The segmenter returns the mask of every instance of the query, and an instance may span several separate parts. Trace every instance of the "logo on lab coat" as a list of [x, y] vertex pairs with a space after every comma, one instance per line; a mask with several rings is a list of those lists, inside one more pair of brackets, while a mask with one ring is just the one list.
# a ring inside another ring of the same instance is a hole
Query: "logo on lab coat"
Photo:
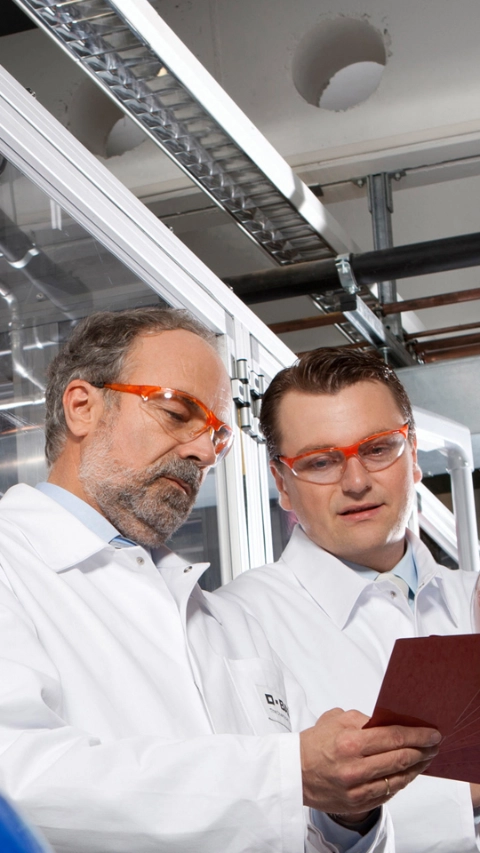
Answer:
[[257, 684], [258, 693], [263, 706], [266, 711], [269, 720], [279, 723], [289, 731], [291, 731], [291, 726], [288, 706], [285, 701], [279, 694], [266, 687]]

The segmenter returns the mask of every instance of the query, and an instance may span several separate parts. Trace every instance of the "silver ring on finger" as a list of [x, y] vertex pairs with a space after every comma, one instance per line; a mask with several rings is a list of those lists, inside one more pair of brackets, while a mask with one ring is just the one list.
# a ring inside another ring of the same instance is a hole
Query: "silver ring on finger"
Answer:
[[389, 781], [388, 777], [385, 777], [384, 780], [386, 784], [386, 791], [385, 795], [386, 799], [389, 799], [390, 798], [392, 794], [391, 793]]

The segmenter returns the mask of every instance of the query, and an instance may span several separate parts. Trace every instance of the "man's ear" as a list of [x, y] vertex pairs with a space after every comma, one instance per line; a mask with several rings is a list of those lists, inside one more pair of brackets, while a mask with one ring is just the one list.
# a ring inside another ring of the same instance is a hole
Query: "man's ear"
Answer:
[[274, 478], [279, 495], [279, 503], [282, 509], [286, 511], [291, 511], [292, 507], [288, 493], [284, 475], [281, 472], [278, 467], [278, 463], [271, 461], [270, 464], [270, 469]]
[[413, 476], [415, 484], [419, 483], [422, 479], [423, 475], [422, 471], [417, 461], [417, 441], [415, 437], [411, 445], [412, 449], [413, 471]]
[[74, 379], [68, 385], [63, 396], [63, 405], [67, 426], [72, 435], [78, 438], [85, 437], [95, 428], [104, 411], [104, 403], [102, 390], [96, 388], [86, 381], [79, 379]]

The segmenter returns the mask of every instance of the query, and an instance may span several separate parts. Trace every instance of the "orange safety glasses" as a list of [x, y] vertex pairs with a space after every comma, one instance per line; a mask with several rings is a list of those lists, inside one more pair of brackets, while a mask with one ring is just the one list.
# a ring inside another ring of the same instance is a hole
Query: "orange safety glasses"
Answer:
[[223, 459], [232, 446], [234, 435], [231, 427], [218, 419], [214, 413], [210, 410], [199, 400], [185, 392], [159, 386], [110, 383], [97, 384], [91, 383], [96, 387], [109, 389], [117, 392], [133, 394], [139, 396], [146, 405], [149, 413], [155, 417], [165, 431], [180, 443], [186, 443], [209, 431], [216, 457], [215, 464]]
[[278, 455], [273, 459], [286, 465], [299, 479], [320, 484], [331, 484], [339, 482], [345, 470], [349, 458], [354, 456], [360, 461], [367, 471], [372, 472], [383, 470], [393, 464], [404, 452], [408, 435], [409, 426], [406, 424], [401, 428], [382, 432], [368, 437], [357, 443], [346, 447], [332, 447], [312, 450], [294, 457], [287, 457]]

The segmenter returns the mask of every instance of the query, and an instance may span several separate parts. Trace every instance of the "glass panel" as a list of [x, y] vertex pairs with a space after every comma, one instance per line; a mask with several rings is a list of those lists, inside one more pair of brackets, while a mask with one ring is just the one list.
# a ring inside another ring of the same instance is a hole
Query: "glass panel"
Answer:
[[[0, 494], [19, 481], [32, 485], [46, 478], [43, 431], [45, 374], [47, 365], [69, 333], [77, 320], [96, 310], [118, 310], [129, 307], [166, 304], [127, 267], [28, 179], [0, 156]], [[192, 561], [211, 561], [212, 565], [204, 582], [208, 589], [220, 585], [220, 571], [215, 474], [212, 470], [207, 477], [192, 515], [172, 539], [171, 545]]]
[[215, 471], [211, 468], [201, 488], [193, 511], [185, 523], [170, 539], [167, 543], [168, 547], [178, 553], [190, 563], [203, 562], [210, 562], [210, 567], [204, 574], [200, 580], [200, 584], [204, 590], [213, 591], [221, 585], [220, 557], [217, 512], [217, 496]]
[[42, 424], [46, 366], [70, 332], [75, 321], [98, 309], [119, 309], [136, 305], [165, 304], [148, 287], [137, 279], [128, 268], [71, 218], [41, 190], [4, 159], [0, 161], [0, 493], [18, 481], [33, 485], [45, 477]]
[[0, 328], [2, 332], [12, 328], [9, 323], [17, 321], [22, 328], [42, 328], [43, 336], [37, 335], [24, 343], [27, 348], [55, 345], [54, 329], [45, 327], [53, 323], [61, 324], [64, 338], [72, 321], [100, 309], [118, 309], [140, 304], [155, 304], [160, 301], [147, 286], [138, 280], [128, 268], [63, 211], [60, 207], [10, 164], [4, 162], [0, 183], [0, 286], [2, 291], [0, 305]]

